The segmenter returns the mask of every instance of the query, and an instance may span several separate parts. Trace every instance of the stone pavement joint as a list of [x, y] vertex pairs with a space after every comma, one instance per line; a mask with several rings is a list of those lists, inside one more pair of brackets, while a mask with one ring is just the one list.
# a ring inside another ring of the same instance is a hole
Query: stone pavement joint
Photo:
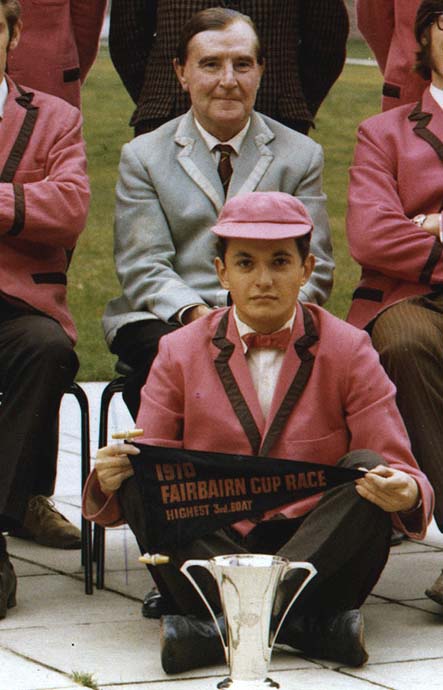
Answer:
[[[160, 664], [158, 621], [143, 619], [140, 609], [143, 596], [152, 584], [147, 571], [138, 561], [138, 547], [129, 529], [122, 527], [106, 531], [106, 554], [105, 589], [85, 596], [79, 551], [64, 551], [46, 548], [23, 540], [8, 538], [8, 546], [18, 577], [17, 607], [9, 610], [6, 618], [0, 622], [0, 690], [72, 690], [80, 688], [70, 677], [74, 671], [91, 674], [101, 690], [215, 690], [217, 682], [226, 677], [227, 669], [223, 666], [190, 672], [179, 677], [165, 675]], [[385, 571], [363, 608], [369, 662], [361, 669], [349, 669], [333, 663], [305, 658], [280, 646], [274, 650], [269, 675], [288, 690], [443, 690], [443, 608], [425, 597], [424, 590], [431, 585], [443, 567], [443, 538], [433, 523], [424, 542], [405, 541], [393, 548]], [[69, 519], [80, 526], [80, 417], [74, 396], [65, 396], [61, 410], [59, 466], [55, 497], [56, 504]], [[91, 455], [97, 448], [99, 404], [103, 383], [81, 383], [89, 397], [91, 417]], [[134, 426], [119, 395], [115, 395], [111, 406], [109, 433]]]

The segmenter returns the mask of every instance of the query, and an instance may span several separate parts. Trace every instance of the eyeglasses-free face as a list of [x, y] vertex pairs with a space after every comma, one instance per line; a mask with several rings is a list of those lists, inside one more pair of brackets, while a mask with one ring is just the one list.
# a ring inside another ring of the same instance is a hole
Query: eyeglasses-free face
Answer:
[[433, 24], [436, 24], [439, 30], [443, 32], [443, 12], [437, 12], [435, 13], [434, 14], [434, 19], [429, 23]]

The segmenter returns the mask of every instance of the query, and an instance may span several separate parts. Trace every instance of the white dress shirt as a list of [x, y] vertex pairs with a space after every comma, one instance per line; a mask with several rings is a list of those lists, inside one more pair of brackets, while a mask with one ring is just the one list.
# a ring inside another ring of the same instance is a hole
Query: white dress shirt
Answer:
[[[255, 332], [251, 327], [241, 321], [234, 305], [234, 317], [240, 337], [242, 341], [243, 348], [254, 385], [263, 414], [266, 420], [269, 413], [275, 389], [278, 379], [285, 354], [286, 353], [278, 349], [264, 348], [255, 348], [249, 350], [242, 337], [248, 333]], [[287, 328], [292, 329], [296, 313], [295, 310], [293, 316], [284, 324], [280, 330]]]
[[430, 89], [430, 93], [439, 106], [443, 109], [443, 90], [437, 87], [432, 83], [431, 82]]
[[8, 94], [8, 88], [7, 83], [5, 78], [4, 77], [2, 81], [0, 84], [0, 118], [2, 119], [4, 115], [4, 109]]

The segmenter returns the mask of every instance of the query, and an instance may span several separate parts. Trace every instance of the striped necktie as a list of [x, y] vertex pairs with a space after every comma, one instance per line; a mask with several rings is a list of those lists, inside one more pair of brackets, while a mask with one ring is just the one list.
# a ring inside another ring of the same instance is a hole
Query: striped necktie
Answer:
[[220, 158], [217, 170], [221, 180], [224, 191], [226, 197], [229, 185], [233, 170], [231, 164], [230, 155], [234, 152], [234, 148], [229, 145], [219, 144], [214, 147], [214, 150], [220, 151]]

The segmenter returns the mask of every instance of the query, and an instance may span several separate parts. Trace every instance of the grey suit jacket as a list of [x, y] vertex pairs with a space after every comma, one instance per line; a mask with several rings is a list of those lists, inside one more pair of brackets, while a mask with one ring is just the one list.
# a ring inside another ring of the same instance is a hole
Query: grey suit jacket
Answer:
[[[103, 320], [106, 341], [110, 344], [121, 326], [138, 320], [151, 319], [171, 320], [180, 309], [191, 304], [225, 305], [227, 293], [220, 288], [213, 265], [215, 253], [215, 238], [208, 229], [214, 225], [224, 202], [222, 185], [212, 156], [196, 127], [192, 112], [188, 112], [154, 131], [138, 137], [123, 147], [116, 191], [115, 239], [114, 249], [117, 273], [122, 287], [122, 295], [108, 303]], [[228, 197], [252, 191], [282, 191], [298, 196], [307, 207], [314, 221], [312, 251], [316, 258], [316, 267], [311, 278], [301, 291], [301, 300], [323, 304], [329, 295], [332, 285], [333, 263], [325, 196], [321, 189], [323, 158], [321, 147], [309, 138], [267, 117], [254, 112], [231, 178]]]

